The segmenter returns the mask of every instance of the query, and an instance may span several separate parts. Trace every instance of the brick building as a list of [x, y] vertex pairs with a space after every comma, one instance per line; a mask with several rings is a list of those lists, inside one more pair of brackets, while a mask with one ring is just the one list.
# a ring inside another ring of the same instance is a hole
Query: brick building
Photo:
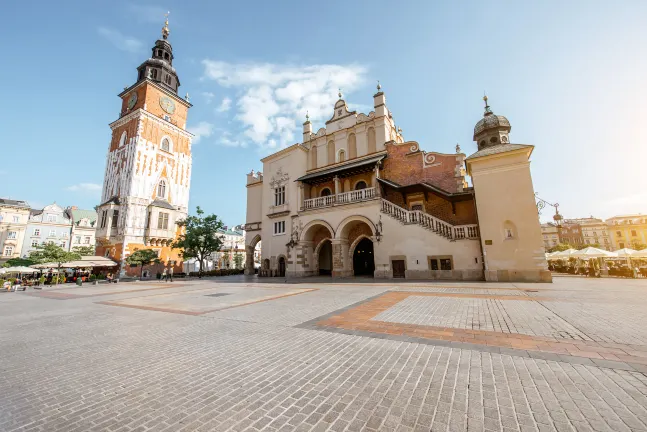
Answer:
[[572, 245], [578, 248], [584, 244], [584, 239], [582, 233], [582, 228], [578, 220], [573, 220], [569, 219], [563, 221], [559, 236], [560, 242]]
[[[137, 68], [137, 81], [119, 94], [121, 105], [119, 118], [110, 124], [112, 131], [112, 138], [109, 144], [101, 203], [97, 208], [98, 218], [96, 232], [97, 254], [109, 257], [121, 263], [121, 275], [131, 271], [125, 263], [126, 257], [138, 249], [149, 248], [157, 250], [163, 265], [175, 265], [177, 272], [182, 270], [182, 261], [177, 250], [170, 247], [180, 232], [176, 222], [187, 216], [192, 162], [191, 147], [192, 135], [186, 129], [188, 110], [191, 106], [187, 97], [178, 97], [179, 78], [173, 65], [174, 54], [169, 39], [168, 19], [162, 30], [162, 38], [156, 41], [151, 56]], [[132, 269], [133, 274], [138, 274], [138, 269]], [[151, 273], [160, 270], [152, 268]]]
[[[263, 158], [263, 171], [247, 174], [246, 273], [253, 273], [252, 251], [262, 239], [260, 276], [294, 276], [331, 275], [335, 277], [366, 276], [382, 278], [422, 278], [508, 280], [549, 280], [528, 161], [534, 146], [509, 143], [510, 124], [506, 118], [492, 112], [486, 101], [485, 112], [473, 130], [478, 150], [467, 158], [458, 145], [452, 154], [424, 151], [417, 142], [405, 140], [401, 129], [396, 127], [380, 86], [373, 98], [374, 111], [367, 114], [350, 111], [340, 92], [329, 120], [316, 132], [307, 116], [303, 128], [303, 141]], [[467, 184], [465, 174], [472, 176], [473, 188]]]

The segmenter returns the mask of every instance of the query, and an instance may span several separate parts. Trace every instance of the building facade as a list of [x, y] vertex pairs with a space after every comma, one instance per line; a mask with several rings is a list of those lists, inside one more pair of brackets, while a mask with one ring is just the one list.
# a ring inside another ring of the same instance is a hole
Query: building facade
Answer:
[[553, 223], [545, 223], [541, 225], [541, 229], [545, 251], [548, 252], [549, 249], [559, 244], [559, 232], [557, 226]]
[[26, 257], [33, 251], [37, 249], [36, 246], [48, 243], [53, 243], [68, 251], [70, 247], [70, 238], [72, 227], [72, 221], [63, 207], [55, 203], [38, 210], [31, 208], [22, 247], [22, 256]]
[[72, 221], [72, 229], [70, 239], [70, 251], [72, 251], [78, 247], [90, 247], [94, 249], [96, 246], [96, 240], [95, 235], [96, 231], [97, 213], [95, 210], [87, 210], [79, 209], [75, 206], [66, 208], [66, 212], [68, 216]]
[[641, 248], [647, 245], [647, 215], [636, 214], [634, 215], [622, 215], [613, 217], [606, 220], [607, 227], [614, 250], [625, 248], [633, 248], [631, 249]]
[[[303, 141], [262, 159], [263, 172], [247, 174], [246, 273], [253, 273], [253, 250], [262, 239], [260, 274], [270, 276], [297, 276], [328, 275], [343, 277], [364, 275], [379, 278], [434, 278], [468, 280], [549, 280], [528, 161], [533, 146], [509, 143], [510, 124], [505, 117], [494, 115], [487, 103], [484, 115], [473, 131], [478, 150], [468, 158], [457, 148], [454, 154], [422, 151], [417, 142], [405, 140], [401, 129], [396, 127], [380, 87], [373, 98], [374, 111], [364, 114], [350, 111], [340, 94], [327, 123], [315, 133], [308, 117], [303, 126]], [[474, 187], [469, 187], [465, 178], [466, 170], [472, 176]]]
[[132, 269], [124, 263], [127, 256], [139, 249], [150, 248], [158, 251], [162, 265], [176, 265], [176, 271], [182, 270], [182, 261], [178, 250], [172, 248], [171, 244], [181, 232], [176, 223], [187, 216], [192, 162], [191, 147], [192, 135], [186, 129], [188, 111], [191, 106], [187, 96], [183, 98], [178, 96], [179, 79], [173, 64], [174, 55], [169, 39], [168, 19], [162, 30], [162, 39], [156, 40], [151, 57], [137, 67], [137, 81], [118, 95], [122, 100], [119, 118], [110, 124], [112, 135], [108, 150], [101, 202], [97, 207], [98, 219], [96, 230], [97, 254], [110, 257], [121, 264], [121, 275], [137, 273], [137, 269]]
[[24, 201], [0, 198], [0, 264], [4, 263], [8, 259], [21, 257], [30, 213], [30, 208], [28, 203]]
[[610, 251], [613, 249], [607, 225], [603, 220], [592, 217], [577, 219], [579, 225], [582, 233], [583, 247], [587, 247], [593, 245], [599, 245], [599, 248]]
[[559, 234], [560, 242], [563, 243], [569, 244], [578, 249], [581, 248], [584, 243], [584, 239], [582, 233], [582, 228], [580, 224], [577, 219], [567, 219], [563, 221], [561, 229]]

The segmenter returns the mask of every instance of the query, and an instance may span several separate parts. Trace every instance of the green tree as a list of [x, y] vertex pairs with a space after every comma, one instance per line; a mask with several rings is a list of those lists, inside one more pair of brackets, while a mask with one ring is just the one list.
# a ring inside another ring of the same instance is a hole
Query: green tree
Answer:
[[178, 225], [183, 228], [182, 233], [177, 240], [173, 242], [172, 247], [181, 250], [181, 254], [184, 259], [195, 258], [199, 264], [199, 276], [202, 276], [204, 261], [207, 258], [213, 253], [218, 251], [222, 245], [222, 236], [218, 235], [218, 231], [223, 228], [223, 222], [214, 214], [205, 216], [203, 210], [198, 206], [196, 209], [196, 215], [187, 216], [187, 218], [178, 222]]
[[152, 249], [139, 249], [134, 252], [126, 258], [126, 263], [130, 265], [141, 266], [140, 273], [140, 278], [143, 277], [143, 271], [145, 266], [154, 263], [159, 263], [160, 261], [158, 256], [158, 252]]
[[94, 256], [95, 254], [95, 247], [93, 246], [78, 246], [73, 248], [73, 251], [77, 253], [82, 256]]
[[571, 245], [567, 243], [560, 243], [548, 249], [549, 254], [550, 253], [558, 251], [563, 251], [569, 249], [573, 249], [575, 248]]
[[235, 268], [238, 269], [242, 268], [243, 258], [242, 254], [238, 251], [236, 251], [233, 257]]
[[640, 250], [647, 249], [647, 245], [643, 243], [639, 240], [632, 240], [631, 245], [632, 243], [632, 248], [636, 250]]
[[2, 266], [2, 267], [6, 267], [25, 266], [27, 267], [37, 263], [34, 260], [25, 258], [11, 258], [6, 261]]
[[[35, 250], [30, 252], [29, 258], [35, 262], [40, 264], [49, 263], [56, 266], [60, 276], [62, 264], [68, 262], [80, 259], [80, 254], [66, 251], [61, 247], [51, 242], [41, 245], [37, 245]], [[58, 282], [60, 278], [56, 277], [56, 281]]]
[[592, 244], [586, 244], [579, 248], [580, 250], [583, 249], [590, 247], [601, 249], [601, 245], [598, 243], [594, 243]]

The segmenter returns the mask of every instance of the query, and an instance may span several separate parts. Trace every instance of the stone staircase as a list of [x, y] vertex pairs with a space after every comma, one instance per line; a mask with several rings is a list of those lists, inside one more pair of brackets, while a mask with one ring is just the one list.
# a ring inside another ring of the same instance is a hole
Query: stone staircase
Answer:
[[416, 210], [411, 211], [403, 208], [385, 199], [381, 199], [381, 212], [386, 214], [406, 225], [416, 224], [441, 236], [453, 241], [464, 239], [479, 239], [479, 234], [478, 225], [474, 224], [470, 225], [453, 225], [439, 219], [422, 211]]

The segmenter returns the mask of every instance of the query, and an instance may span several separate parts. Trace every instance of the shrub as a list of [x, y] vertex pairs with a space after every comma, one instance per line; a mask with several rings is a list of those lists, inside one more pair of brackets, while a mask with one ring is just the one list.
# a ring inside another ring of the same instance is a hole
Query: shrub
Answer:
[[[241, 274], [245, 273], [243, 269], [216, 269], [214, 270], [206, 271], [201, 274], [204, 276], [224, 276]], [[189, 272], [189, 276], [194, 277], [198, 277], [200, 272]]]
[[96, 281], [97, 280], [97, 276], [95, 274], [91, 274], [89, 277], [89, 281], [92, 282]]

